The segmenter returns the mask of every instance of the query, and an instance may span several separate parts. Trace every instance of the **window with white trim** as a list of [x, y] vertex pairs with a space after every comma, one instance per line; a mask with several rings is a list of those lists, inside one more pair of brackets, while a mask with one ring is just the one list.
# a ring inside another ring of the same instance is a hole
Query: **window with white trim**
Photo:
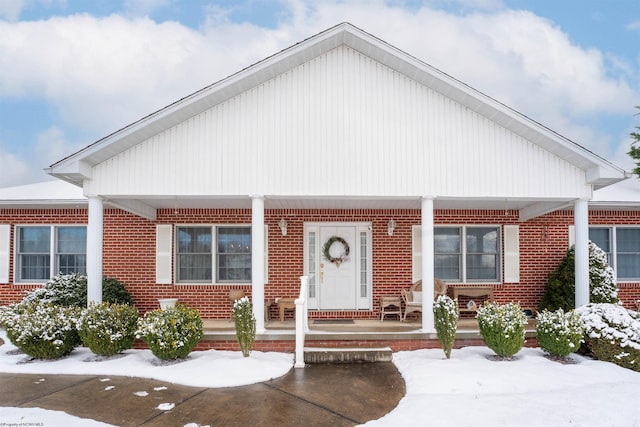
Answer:
[[251, 226], [177, 226], [176, 263], [177, 281], [184, 283], [211, 283], [214, 277], [217, 283], [244, 283], [251, 282], [252, 255], [251, 232]]
[[607, 255], [609, 265], [615, 270], [618, 280], [626, 281], [640, 280], [640, 228], [636, 227], [616, 226], [609, 227], [589, 227], [589, 239], [604, 251]]
[[435, 277], [448, 281], [459, 282], [495, 282], [500, 280], [500, 236], [499, 227], [493, 226], [464, 226], [448, 227], [434, 227], [434, 259]]
[[75, 273], [86, 274], [86, 226], [72, 226], [16, 226], [16, 282], [30, 282], [48, 280], [56, 274], [68, 274]]

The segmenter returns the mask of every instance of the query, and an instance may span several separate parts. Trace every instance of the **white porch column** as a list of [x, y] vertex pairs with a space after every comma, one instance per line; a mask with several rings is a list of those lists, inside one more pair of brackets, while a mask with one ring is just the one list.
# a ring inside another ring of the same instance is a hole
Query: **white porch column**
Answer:
[[103, 254], [103, 200], [97, 197], [88, 197], [88, 204], [87, 249], [87, 258], [86, 263], [88, 282], [87, 302], [102, 302]]
[[426, 332], [435, 330], [433, 307], [434, 283], [434, 218], [433, 205], [434, 207], [433, 197], [423, 197], [421, 209], [421, 223], [422, 236], [421, 240], [422, 246], [422, 289], [423, 293], [422, 330]]
[[264, 196], [260, 195], [251, 195], [252, 203], [252, 285], [253, 311], [256, 321], [256, 333], [265, 333], [264, 310], [264, 274], [265, 268], [264, 264], [265, 260], [264, 247], [265, 247], [264, 218]]
[[574, 205], [575, 246], [575, 305], [578, 307], [589, 303], [590, 296], [589, 285], [589, 261], [588, 244], [589, 240], [588, 233], [588, 200], [577, 200]]

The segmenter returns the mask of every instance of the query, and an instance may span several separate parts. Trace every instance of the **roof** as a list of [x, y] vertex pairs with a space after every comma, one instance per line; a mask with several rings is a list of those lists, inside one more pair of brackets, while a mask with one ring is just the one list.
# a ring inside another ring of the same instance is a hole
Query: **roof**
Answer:
[[52, 208], [61, 207], [86, 207], [87, 203], [87, 198], [83, 196], [83, 189], [77, 186], [60, 180], [52, 180], [43, 182], [12, 187], [0, 188], [0, 208], [21, 208], [44, 207]]
[[472, 110], [585, 171], [587, 181], [597, 189], [624, 179], [626, 172], [603, 158], [535, 121], [429, 65], [348, 23], [342, 23], [286, 49], [218, 82], [204, 88], [113, 133], [49, 167], [46, 173], [82, 186], [82, 179], [91, 179], [92, 167], [195, 115], [200, 113], [341, 45], [345, 45], [367, 56]]
[[634, 177], [619, 182], [607, 187], [595, 191], [593, 199], [589, 203], [590, 207], [600, 209], [640, 209], [640, 178]]

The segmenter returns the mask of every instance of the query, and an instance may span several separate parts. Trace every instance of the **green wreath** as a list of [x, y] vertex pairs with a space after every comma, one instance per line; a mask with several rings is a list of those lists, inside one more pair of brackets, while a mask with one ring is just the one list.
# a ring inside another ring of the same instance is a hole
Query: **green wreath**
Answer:
[[[324, 245], [322, 251], [324, 258], [339, 267], [343, 262], [347, 261], [349, 256], [350, 250], [348, 243], [342, 238], [337, 236], [331, 236]], [[331, 246], [337, 242], [343, 245], [343, 251], [341, 255], [337, 257], [332, 257], [330, 253]]]

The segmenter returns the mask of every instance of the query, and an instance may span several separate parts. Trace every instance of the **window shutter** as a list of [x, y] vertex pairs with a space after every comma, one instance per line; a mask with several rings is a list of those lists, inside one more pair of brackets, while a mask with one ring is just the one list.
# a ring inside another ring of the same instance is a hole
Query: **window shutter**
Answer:
[[10, 225], [6, 224], [2, 224], [0, 227], [0, 283], [9, 283], [10, 257]]
[[568, 247], [571, 248], [575, 243], [575, 227], [574, 225], [570, 225], [568, 229]]
[[172, 236], [173, 225], [168, 224], [158, 224], [156, 227], [156, 284], [172, 284]]
[[264, 280], [265, 284], [269, 282], [268, 277], [268, 225], [265, 225], [264, 228]]
[[422, 231], [420, 225], [413, 225], [412, 228], [412, 283], [422, 279]]
[[504, 283], [517, 283], [520, 281], [519, 274], [519, 225], [503, 225], [504, 243]]

